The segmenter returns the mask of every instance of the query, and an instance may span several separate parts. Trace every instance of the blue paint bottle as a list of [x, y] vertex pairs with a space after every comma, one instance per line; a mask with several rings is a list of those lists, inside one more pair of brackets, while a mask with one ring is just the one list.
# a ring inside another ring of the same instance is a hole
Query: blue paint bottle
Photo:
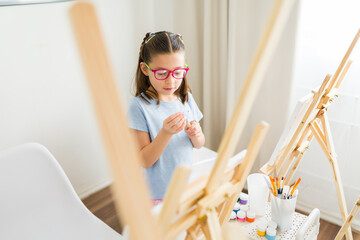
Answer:
[[275, 240], [276, 236], [276, 230], [273, 228], [269, 228], [269, 226], [266, 230], [266, 236], [265, 234], [266, 239], [271, 240]]

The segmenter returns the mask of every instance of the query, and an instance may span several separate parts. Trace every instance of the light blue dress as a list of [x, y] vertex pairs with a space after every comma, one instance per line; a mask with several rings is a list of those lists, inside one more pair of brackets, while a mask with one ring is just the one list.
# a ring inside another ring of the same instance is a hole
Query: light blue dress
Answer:
[[[160, 101], [159, 105], [156, 104], [156, 100], [152, 99], [150, 100], [150, 104], [138, 96], [134, 98], [131, 101], [128, 113], [129, 121], [129, 127], [138, 130], [149, 133], [150, 141], [153, 141], [163, 126], [163, 121], [171, 115], [177, 112], [182, 112], [189, 122], [193, 120], [200, 121], [203, 116], [196, 103], [191, 93], [189, 93], [189, 101], [184, 104], [181, 103], [180, 99], [170, 102]], [[153, 199], [163, 199], [175, 168], [181, 164], [191, 165], [193, 156], [193, 147], [190, 139], [185, 131], [181, 131], [173, 136], [160, 158], [149, 168], [145, 169], [147, 178], [151, 191]]]

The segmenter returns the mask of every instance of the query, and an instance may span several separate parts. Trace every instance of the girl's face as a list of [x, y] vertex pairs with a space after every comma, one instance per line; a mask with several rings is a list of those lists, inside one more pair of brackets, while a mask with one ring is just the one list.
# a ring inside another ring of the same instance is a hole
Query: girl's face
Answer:
[[[150, 82], [153, 87], [157, 91], [160, 101], [173, 101], [177, 99], [177, 97], [174, 93], [180, 86], [183, 80], [174, 78], [171, 73], [165, 80], [159, 80], [155, 78], [154, 74], [144, 63], [140, 63], [141, 71], [147, 76], [149, 76]], [[184, 68], [185, 64], [185, 56], [183, 51], [167, 54], [159, 54], [153, 57], [151, 62], [147, 63], [152, 70], [163, 69], [169, 70], [173, 70], [177, 68]]]

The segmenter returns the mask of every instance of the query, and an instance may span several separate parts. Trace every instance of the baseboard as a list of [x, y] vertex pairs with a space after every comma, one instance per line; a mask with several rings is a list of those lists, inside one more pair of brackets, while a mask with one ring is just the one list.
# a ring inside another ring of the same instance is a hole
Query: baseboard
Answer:
[[81, 191], [77, 192], [78, 195], [80, 199], [83, 199], [100, 190], [111, 185], [113, 181], [114, 180], [109, 179], [105, 179], [107, 180], [102, 181], [87, 188]]

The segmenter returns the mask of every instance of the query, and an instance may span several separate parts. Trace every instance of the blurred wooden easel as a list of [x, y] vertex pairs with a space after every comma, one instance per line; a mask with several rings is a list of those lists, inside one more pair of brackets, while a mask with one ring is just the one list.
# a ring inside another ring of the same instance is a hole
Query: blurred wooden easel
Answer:
[[[313, 137], [317, 140], [328, 159], [332, 167], [337, 194], [339, 204], [343, 221], [346, 221], [348, 214], [341, 178], [331, 132], [327, 112], [329, 106], [336, 97], [341, 83], [351, 64], [349, 57], [360, 36], [360, 29], [356, 35], [342, 60], [333, 77], [327, 75], [319, 88], [309, 95], [305, 97], [302, 103], [294, 113], [296, 114], [292, 119], [289, 126], [285, 129], [284, 136], [282, 136], [269, 162], [264, 165], [259, 172], [269, 175], [276, 169], [279, 177], [286, 177], [286, 185], [290, 182], [302, 159], [305, 152], [308, 148]], [[348, 229], [347, 235], [347, 239], [352, 239], [351, 229]]]
[[360, 206], [360, 196], [354, 205], [354, 206], [350, 214], [349, 215], [341, 228], [335, 238], [335, 240], [341, 240], [348, 229], [352, 230], [351, 229], [350, 225], [352, 221], [355, 217], [359, 210]]
[[[219, 147], [217, 160], [209, 176], [204, 176], [187, 186], [190, 169], [180, 166], [175, 172], [165, 197], [162, 209], [158, 216], [153, 216], [150, 212], [150, 195], [141, 173], [140, 160], [128, 128], [128, 123], [118, 96], [114, 79], [110, 67], [94, 8], [88, 3], [76, 3], [70, 10], [70, 15], [77, 43], [94, 102], [110, 165], [114, 178], [113, 191], [115, 195], [115, 202], [120, 214], [121, 223], [128, 225], [130, 229], [130, 236], [132, 240], [145, 240], [174, 239], [182, 232], [187, 231], [186, 239], [197, 239], [203, 233], [206, 239], [225, 239], [221, 226], [227, 222], [234, 205], [252, 167], [268, 127], [267, 123], [260, 123], [256, 129], [248, 147], [245, 158], [241, 163], [234, 167], [227, 168], [228, 160], [233, 154], [252, 107], [253, 103], [274, 50], [291, 9], [294, 1], [277, 0], [249, 72], [232, 117]], [[242, 235], [235, 238], [247, 239]]]

